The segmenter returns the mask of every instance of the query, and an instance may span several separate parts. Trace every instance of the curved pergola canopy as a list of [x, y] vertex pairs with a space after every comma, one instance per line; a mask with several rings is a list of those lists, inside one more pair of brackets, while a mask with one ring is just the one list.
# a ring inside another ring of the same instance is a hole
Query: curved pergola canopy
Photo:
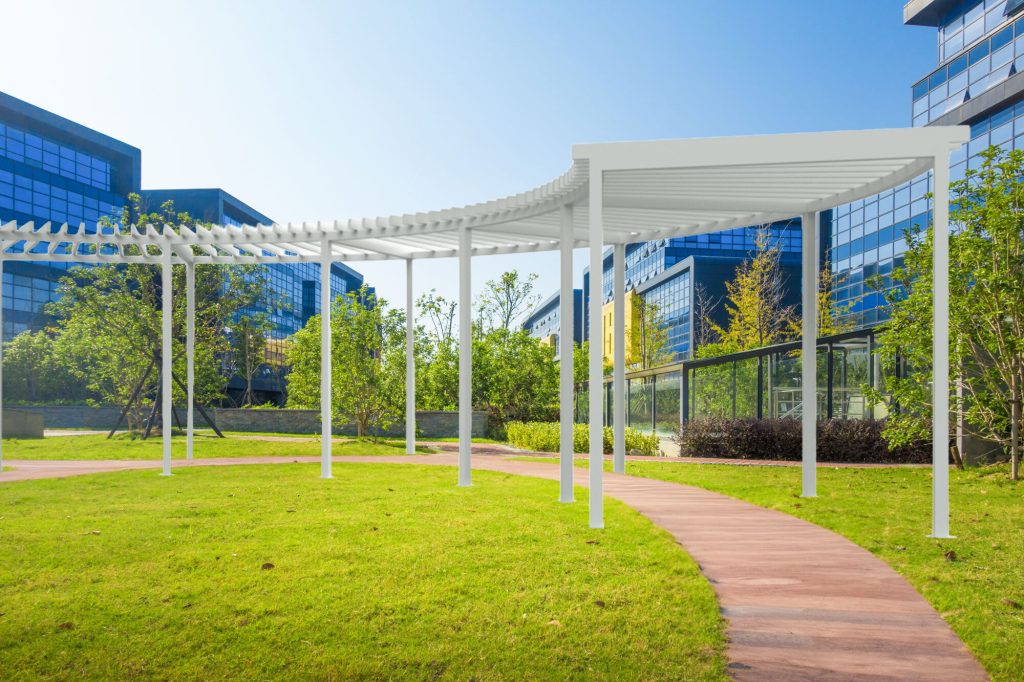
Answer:
[[589, 245], [589, 198], [594, 174], [603, 173], [603, 244], [621, 244], [700, 234], [794, 217], [869, 196], [910, 179], [931, 168], [935, 156], [949, 153], [966, 141], [965, 129], [950, 127], [921, 128], [574, 145], [572, 167], [557, 179], [530, 191], [482, 203], [421, 213], [323, 222], [243, 226], [119, 226], [95, 231], [84, 226], [9, 222], [0, 227], [6, 259], [90, 262], [160, 262], [164, 247], [169, 248], [173, 260], [216, 263], [322, 261], [326, 247], [333, 259], [347, 262], [452, 257], [459, 254], [459, 229], [468, 230], [473, 255], [524, 253], [557, 249], [562, 240], [560, 209], [572, 205], [574, 247]]
[[[932, 169], [934, 192], [933, 415], [948, 415], [948, 155], [970, 139], [967, 126], [575, 145], [571, 167], [562, 176], [532, 191], [470, 206], [407, 215], [313, 223], [242, 226], [149, 225], [100, 227], [8, 222], [0, 227], [0, 261], [21, 260], [161, 264], [162, 271], [161, 401], [164, 424], [171, 424], [172, 344], [172, 267], [177, 262], [186, 265], [187, 316], [188, 456], [192, 455], [195, 264], [320, 262], [321, 269], [321, 378], [321, 477], [331, 478], [331, 405], [330, 262], [398, 259], [407, 261], [406, 332], [406, 452], [414, 454], [416, 434], [412, 272], [415, 259], [459, 257], [459, 485], [469, 485], [472, 419], [471, 256], [560, 250], [561, 258], [560, 319], [572, 320], [573, 247], [589, 247], [590, 272], [602, 271], [605, 245], [614, 246], [613, 384], [614, 470], [625, 471], [624, 253], [627, 244], [769, 223], [798, 216], [802, 217], [802, 309], [817, 309], [819, 212], [879, 193]], [[573, 334], [560, 334], [560, 501], [573, 500]], [[803, 362], [802, 367], [802, 495], [816, 495], [816, 362]], [[948, 459], [949, 419], [933, 418], [933, 536], [949, 537]], [[603, 394], [594, 389], [589, 394], [590, 525], [603, 528]], [[589, 338], [604, 339], [602, 276], [589, 279]], [[817, 327], [815, 315], [802, 316], [802, 358], [816, 355]], [[600, 387], [604, 373], [601, 353], [589, 353], [589, 386]], [[163, 474], [171, 474], [171, 430], [163, 429]]]

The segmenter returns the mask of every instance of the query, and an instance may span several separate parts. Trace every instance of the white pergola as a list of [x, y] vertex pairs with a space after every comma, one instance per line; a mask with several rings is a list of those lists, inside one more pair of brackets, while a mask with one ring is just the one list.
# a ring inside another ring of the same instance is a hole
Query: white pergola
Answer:
[[[948, 415], [948, 154], [969, 140], [969, 128], [960, 126], [574, 145], [571, 168], [557, 179], [531, 191], [480, 204], [425, 213], [331, 222], [245, 226], [135, 226], [88, 232], [83, 226], [8, 223], [0, 227], [0, 263], [13, 260], [88, 263], [159, 263], [163, 276], [162, 397], [163, 425], [171, 424], [171, 273], [175, 263], [187, 268], [187, 458], [193, 455], [194, 265], [313, 261], [321, 263], [322, 367], [322, 478], [331, 478], [330, 263], [336, 261], [404, 260], [407, 264], [407, 453], [415, 453], [415, 393], [413, 348], [413, 260], [425, 258], [458, 258], [460, 354], [458, 486], [471, 483], [471, 264], [473, 256], [561, 250], [561, 320], [572, 320], [572, 249], [589, 247], [589, 339], [602, 340], [602, 262], [605, 245], [614, 246], [614, 471], [625, 471], [624, 262], [625, 244], [718, 231], [802, 216], [803, 225], [803, 358], [816, 356], [816, 308], [819, 212], [896, 186], [928, 171], [933, 171], [935, 243], [934, 268], [933, 415]], [[596, 350], [589, 357], [590, 527], [603, 528], [602, 357]], [[573, 502], [573, 335], [560, 333], [561, 502]], [[933, 537], [949, 537], [948, 466], [948, 418], [933, 419]], [[816, 363], [804, 361], [802, 369], [803, 402], [802, 495], [816, 496]], [[171, 475], [171, 428], [163, 428], [163, 475]]]

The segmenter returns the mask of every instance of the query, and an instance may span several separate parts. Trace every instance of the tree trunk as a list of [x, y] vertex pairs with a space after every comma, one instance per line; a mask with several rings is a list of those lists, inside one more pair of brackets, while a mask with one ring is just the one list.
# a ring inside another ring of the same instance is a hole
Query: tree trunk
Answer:
[[1019, 459], [1020, 444], [1019, 439], [1019, 429], [1021, 401], [1017, 384], [1017, 380], [1015, 375], [1012, 397], [1011, 424], [1011, 480], [1018, 481]]

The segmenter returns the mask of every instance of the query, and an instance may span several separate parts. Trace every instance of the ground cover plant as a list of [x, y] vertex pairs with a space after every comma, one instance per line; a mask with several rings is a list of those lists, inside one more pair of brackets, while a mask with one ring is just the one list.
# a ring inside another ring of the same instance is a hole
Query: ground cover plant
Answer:
[[[158, 436], [144, 440], [133, 434], [121, 433], [109, 439], [99, 434], [47, 437], [40, 439], [4, 439], [4, 457], [11, 460], [24, 459], [73, 460], [127, 459], [134, 460], [160, 459], [162, 455], [162, 438]], [[284, 438], [296, 438], [292, 441], [260, 440], [249, 435], [229, 435], [225, 438], [196, 434], [193, 456], [200, 458], [277, 456], [320, 456], [320, 439], [296, 437], [292, 434], [279, 434]], [[337, 439], [332, 444], [332, 455], [340, 456], [404, 455], [405, 442], [394, 440]], [[182, 434], [172, 437], [172, 458], [183, 459], [186, 455], [186, 439]], [[433, 452], [430, 448], [419, 446], [416, 452], [423, 453]]]
[[[904, 576], [941, 614], [996, 680], [1020, 680], [1024, 664], [1024, 577], [1019, 561], [1024, 554], [1024, 536], [1018, 523], [1024, 514], [1024, 486], [1010, 481], [1008, 465], [950, 471], [951, 525], [956, 540], [929, 539], [931, 511], [931, 471], [926, 468], [849, 468], [819, 467], [818, 498], [800, 499], [800, 467], [705, 465], [674, 461], [628, 462], [628, 474], [694, 485], [794, 515], [840, 533], [875, 554]], [[577, 466], [586, 467], [586, 460], [578, 460]], [[528, 458], [540, 461], [555, 461], [549, 458]]]
[[8, 550], [0, 567], [0, 678], [323, 679], [724, 679], [724, 635], [713, 594], [696, 565], [667, 534], [619, 502], [607, 502], [607, 530], [588, 530], [586, 503], [559, 506], [555, 482], [476, 471], [472, 488], [456, 488], [452, 468], [349, 463], [335, 466], [335, 478], [324, 482], [308, 464], [187, 469], [170, 478], [137, 471], [0, 485], [0, 544]]

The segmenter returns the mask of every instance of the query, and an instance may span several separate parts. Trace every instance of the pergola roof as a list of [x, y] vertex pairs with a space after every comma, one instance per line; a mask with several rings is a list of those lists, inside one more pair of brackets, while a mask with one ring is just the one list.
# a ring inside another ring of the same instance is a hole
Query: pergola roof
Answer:
[[474, 255], [521, 253], [557, 249], [560, 242], [560, 209], [572, 205], [575, 246], [588, 245], [588, 199], [591, 173], [603, 172], [603, 242], [608, 244], [641, 242], [772, 222], [867, 197], [917, 176], [969, 139], [965, 127], [922, 128], [574, 145], [572, 166], [562, 176], [536, 189], [489, 202], [423, 213], [326, 222], [245, 226], [120, 226], [94, 231], [81, 226], [8, 222], [0, 227], [5, 259], [86, 262], [160, 262], [164, 248], [169, 248], [173, 260], [214, 263], [321, 261], [328, 245], [333, 260], [356, 261], [450, 257], [458, 254], [460, 229], [468, 229]]

